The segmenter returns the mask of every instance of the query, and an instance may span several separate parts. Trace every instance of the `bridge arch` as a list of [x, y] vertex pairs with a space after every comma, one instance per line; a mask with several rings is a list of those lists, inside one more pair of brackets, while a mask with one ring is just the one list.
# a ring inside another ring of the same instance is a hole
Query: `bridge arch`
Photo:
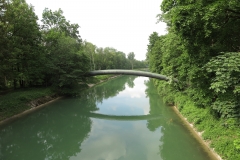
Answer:
[[[89, 76], [104, 75], [108, 75], [113, 74], [117, 75], [118, 74], [129, 75], [142, 76], [146, 77], [155, 78], [161, 80], [170, 81], [168, 80], [172, 79], [164, 75], [162, 75], [155, 73], [147, 72], [143, 71], [129, 70], [119, 70], [113, 69], [115, 70], [100, 70], [90, 71], [85, 74], [85, 76]], [[174, 78], [173, 79], [174, 82], [178, 82], [178, 80]]]

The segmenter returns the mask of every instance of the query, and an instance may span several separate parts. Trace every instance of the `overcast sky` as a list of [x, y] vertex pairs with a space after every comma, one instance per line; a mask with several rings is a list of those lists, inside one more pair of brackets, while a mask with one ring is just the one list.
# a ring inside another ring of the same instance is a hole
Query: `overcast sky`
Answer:
[[99, 47], [112, 47], [127, 54], [130, 52], [134, 52], [136, 56], [134, 57], [139, 60], [144, 60], [147, 50], [148, 39], [149, 35], [153, 32], [157, 32], [161, 35], [166, 34], [166, 26], [164, 23], [160, 23], [156, 24], [157, 20], [156, 15], [160, 13], [160, 5], [162, 0], [26, 0], [27, 3], [33, 5], [36, 13], [40, 20], [44, 8], [48, 8], [54, 11], [60, 8], [64, 11], [63, 15], [72, 23], [76, 23], [80, 25], [79, 31], [82, 39], [92, 43]]

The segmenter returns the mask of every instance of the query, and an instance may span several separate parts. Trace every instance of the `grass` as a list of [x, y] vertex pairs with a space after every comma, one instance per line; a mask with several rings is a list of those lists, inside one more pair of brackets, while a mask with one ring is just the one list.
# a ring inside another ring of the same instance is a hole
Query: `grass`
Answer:
[[210, 143], [210, 147], [214, 149], [224, 160], [240, 160], [240, 124], [238, 119], [228, 118], [217, 118], [217, 116], [214, 116], [213, 112], [209, 106], [205, 106], [204, 108], [197, 107], [192, 99], [184, 93], [176, 91], [169, 87], [169, 85], [164, 85], [164, 83], [158, 81], [154, 81], [159, 93], [163, 98], [164, 101], [169, 104], [175, 104], [182, 115], [187, 118], [188, 122], [193, 124], [197, 131], [203, 132], [202, 136], [204, 140]]
[[90, 83], [94, 83], [94, 84], [98, 83], [102, 81], [105, 81], [114, 76], [116, 75], [97, 75], [99, 76], [89, 77], [87, 80], [87, 82]]
[[[37, 99], [43, 97], [47, 96], [51, 96], [55, 95], [56, 92], [55, 92], [49, 88], [28, 88], [26, 89], [10, 90], [7, 92], [2, 92], [2, 95], [0, 95], [0, 121], [20, 113], [31, 108], [29, 105], [27, 105], [29, 102]], [[88, 83], [95, 83], [93, 84], [99, 83], [99, 82], [108, 80], [111, 77], [115, 75], [99, 75], [101, 76], [89, 77], [87, 80]], [[72, 91], [70, 90], [71, 91], [66, 90], [63, 91], [70, 92]]]
[[179, 110], [182, 115], [187, 118], [187, 120], [191, 123], [193, 123], [195, 128], [200, 132], [204, 131], [202, 135], [203, 139], [209, 142], [210, 142], [210, 146], [225, 160], [239, 160], [240, 158], [240, 151], [234, 143], [236, 140], [240, 140], [240, 130], [238, 121], [235, 119], [231, 119], [217, 118], [211, 114], [211, 109], [207, 107], [205, 108], [199, 108], [195, 106], [193, 101], [187, 97], [188, 96], [178, 94], [175, 100], [176, 103], [180, 105]]
[[0, 96], [0, 121], [22, 112], [26, 110], [32, 108], [26, 104], [31, 101], [45, 96], [49, 96], [54, 95], [54, 92], [51, 91], [50, 88], [29, 88], [27, 89], [20, 89], [12, 91], [6, 94]]

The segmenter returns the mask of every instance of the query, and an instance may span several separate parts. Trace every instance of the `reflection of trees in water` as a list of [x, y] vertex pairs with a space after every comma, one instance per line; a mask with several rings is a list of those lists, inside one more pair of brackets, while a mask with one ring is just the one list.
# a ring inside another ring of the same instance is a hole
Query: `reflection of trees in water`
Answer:
[[[159, 95], [157, 94], [156, 89], [152, 81], [153, 80], [149, 80], [144, 82], [147, 87], [145, 91], [145, 93], [149, 99], [150, 109], [149, 114], [156, 114], [160, 115], [162, 114], [162, 110], [163, 104], [159, 99]], [[160, 119], [154, 119], [152, 120], [148, 120], [147, 124], [147, 128], [151, 131], [154, 131], [162, 125], [164, 120]]]
[[133, 88], [135, 86], [134, 81], [136, 77], [137, 76], [127, 76], [129, 77], [127, 81], [127, 84], [129, 88]]
[[[133, 80], [137, 77], [134, 78], [130, 76], [123, 76], [112, 80], [105, 84], [99, 85], [81, 93], [81, 98], [71, 99], [63, 99], [56, 102], [51, 106], [49, 110], [43, 110], [27, 117], [21, 121], [17, 121], [11, 125], [0, 130], [0, 159], [16, 159], [40, 159], [57, 160], [68, 159], [72, 156], [74, 156], [81, 151], [81, 143], [87, 138], [91, 128], [92, 122], [88, 115], [81, 114], [84, 112], [89, 112], [98, 110], [96, 103], [102, 102], [103, 100], [117, 95], [121, 91], [125, 90], [125, 85], [129, 79]], [[31, 126], [27, 123], [32, 121]], [[69, 105], [71, 109], [66, 109]]]
[[[159, 145], [159, 151], [161, 156], [163, 160], [187, 159], [191, 159], [198, 160], [203, 159], [202, 155], [207, 154], [202, 152], [200, 156], [196, 154], [196, 150], [202, 150], [200, 145], [194, 140], [190, 137], [189, 139], [190, 133], [186, 132], [186, 131], [182, 125], [182, 123], [178, 118], [178, 117], [173, 114], [169, 111], [163, 108], [164, 107], [162, 100], [160, 99], [156, 89], [150, 79], [149, 81], [145, 81], [145, 86], [146, 84], [147, 88], [145, 91], [146, 95], [149, 97], [150, 109], [150, 114], [161, 114], [163, 118], [162, 119], [158, 119], [148, 120], [147, 124], [147, 128], [151, 131], [154, 131], [161, 126], [161, 133], [162, 135], [159, 141], [160, 141], [162, 145]], [[195, 145], [191, 145], [188, 143], [196, 143]], [[204, 158], [207, 159], [212, 159], [210, 158]], [[195, 146], [196, 147], [191, 147], [191, 146]]]
[[174, 155], [173, 152], [175, 152], [175, 149], [177, 149], [176, 145], [174, 146], [170, 146], [173, 144], [168, 142], [168, 138], [170, 138], [171, 137], [174, 142], [176, 140], [175, 137], [172, 137], [174, 133], [172, 125], [173, 125], [172, 120], [171, 118], [165, 118], [167, 117], [166, 113], [163, 108], [164, 107], [163, 103], [159, 97], [159, 96], [155, 87], [152, 80], [146, 81], [145, 81], [145, 86], [146, 84], [147, 88], [145, 91], [146, 94], [148, 98], [149, 96], [150, 110], [149, 114], [161, 114], [163, 118], [162, 119], [158, 119], [148, 120], [147, 124], [147, 128], [151, 131], [154, 131], [161, 126], [161, 133], [163, 134], [161, 137], [159, 141], [160, 141], [162, 145], [159, 145], [159, 151], [162, 158], [163, 159], [177, 159], [177, 157], [173, 156], [172, 158], [171, 154]]
[[[28, 116], [24, 121], [14, 123], [14, 124], [7, 127], [0, 132], [0, 141], [1, 147], [0, 147], [2, 154], [0, 155], [0, 159], [41, 159], [57, 160], [68, 159], [81, 151], [80, 147], [82, 142], [86, 139], [91, 129], [91, 121], [89, 117], [75, 113], [72, 111], [64, 110], [64, 113], [61, 113], [61, 109], [57, 111], [55, 110], [51, 112], [42, 112], [33, 116]], [[25, 125], [25, 121], [32, 121], [32, 125]]]
[[86, 101], [88, 101], [89, 105], [92, 105], [98, 103], [102, 103], [103, 100], [112, 97], [116, 96], [118, 94], [125, 89], [125, 84], [129, 82], [130, 81], [132, 81], [132, 86], [134, 86], [134, 82], [133, 82], [136, 77], [137, 76], [122, 76], [115, 79], [113, 79], [107, 82], [107, 84], [104, 83], [96, 86], [88, 90], [87, 90], [80, 95], [82, 95], [81, 98], [82, 98]]

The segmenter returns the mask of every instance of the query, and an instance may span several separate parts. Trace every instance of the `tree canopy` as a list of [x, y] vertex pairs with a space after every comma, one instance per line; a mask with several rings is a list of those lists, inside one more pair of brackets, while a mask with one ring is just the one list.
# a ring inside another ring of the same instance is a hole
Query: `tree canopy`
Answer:
[[104, 69], [130, 69], [134, 63], [135, 68], [143, 68], [146, 66], [145, 62], [127, 58], [125, 53], [109, 47], [103, 48], [98, 47], [90, 42], [82, 41], [79, 31], [79, 25], [70, 22], [63, 14], [63, 10], [59, 9], [55, 11], [47, 8], [44, 9], [42, 14], [41, 25], [37, 22], [38, 18], [34, 12], [33, 6], [27, 4], [25, 0], [0, 0], [0, 65], [0, 89], [31, 87], [34, 86], [52, 86], [57, 92], [65, 94], [76, 88], [78, 88], [79, 84], [85, 84], [86, 78], [82, 75], [89, 70]]
[[[180, 91], [190, 96], [199, 107], [210, 107], [220, 117], [240, 117], [240, 112], [239, 87], [240, 81], [239, 74], [240, 38], [239, 34], [240, 20], [240, 4], [237, 0], [229, 1], [225, 0], [203, 1], [198, 1], [188, 0], [184, 1], [178, 0], [163, 0], [161, 7], [162, 13], [158, 15], [159, 21], [167, 22], [168, 32], [165, 36], [160, 36], [155, 32], [150, 35], [147, 56], [147, 60], [151, 71], [159, 73], [179, 79], [182, 83], [171, 87], [167, 87], [169, 92]], [[158, 82], [159, 86], [166, 87], [163, 82]], [[169, 101], [174, 101], [169, 95]]]

